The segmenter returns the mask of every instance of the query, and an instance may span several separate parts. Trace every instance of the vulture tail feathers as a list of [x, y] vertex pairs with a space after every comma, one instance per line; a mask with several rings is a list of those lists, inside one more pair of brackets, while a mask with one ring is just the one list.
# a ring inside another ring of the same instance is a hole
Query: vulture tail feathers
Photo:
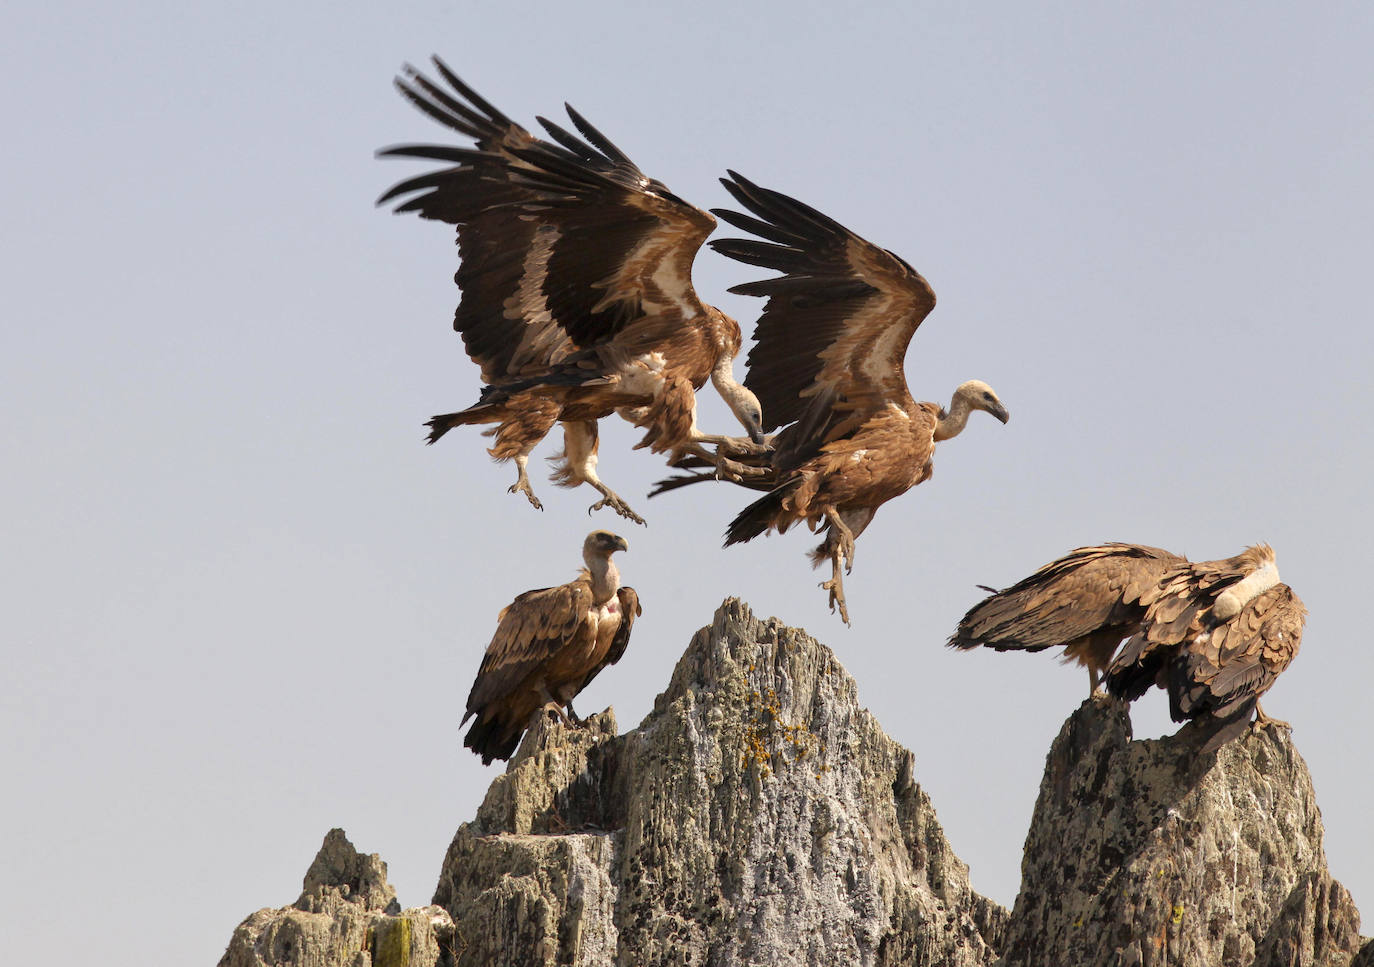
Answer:
[[482, 757], [483, 765], [489, 765], [494, 759], [508, 760], [515, 750], [523, 733], [523, 729], [516, 729], [513, 733], [499, 717], [484, 721], [479, 716], [465, 734], [463, 745]]
[[446, 414], [436, 415], [424, 424], [431, 429], [425, 443], [432, 445], [452, 429], [459, 426], [486, 423], [498, 418], [497, 404], [479, 403], [462, 411]]
[[1199, 750], [1199, 755], [1215, 752], [1228, 742], [1242, 734], [1249, 728], [1252, 714], [1255, 710], [1257, 699], [1252, 698], [1240, 704], [1232, 711], [1220, 716], [1211, 716], [1197, 720], [1210, 730], [1208, 737]]
[[733, 519], [727, 530], [724, 546], [745, 542], [763, 534], [775, 526], [783, 507], [783, 501], [802, 484], [801, 478], [797, 478], [779, 486], [746, 507]]

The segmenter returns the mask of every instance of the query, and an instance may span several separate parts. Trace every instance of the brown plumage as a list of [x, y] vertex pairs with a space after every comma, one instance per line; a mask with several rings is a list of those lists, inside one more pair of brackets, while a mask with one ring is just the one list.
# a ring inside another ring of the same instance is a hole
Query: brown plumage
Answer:
[[540, 508], [525, 471], [531, 452], [558, 421], [565, 426], [565, 447], [555, 480], [566, 487], [585, 482], [603, 494], [594, 509], [607, 506], [635, 522], [644, 522], [596, 476], [598, 421], [616, 411], [647, 431], [642, 444], [657, 452], [717, 459], [702, 445], [729, 440], [697, 431], [694, 393], [710, 379], [756, 442], [762, 440], [757, 399], [732, 376], [731, 364], [742, 343], [737, 322], [700, 300], [691, 282], [692, 263], [716, 220], [641, 173], [631, 160], [569, 106], [568, 113], [580, 137], [540, 117], [552, 142], [539, 139], [494, 108], [435, 58], [448, 90], [411, 68], [395, 83], [404, 96], [430, 117], [474, 140], [474, 146], [404, 145], [382, 150], [381, 155], [438, 160], [449, 166], [398, 183], [378, 203], [405, 198], [394, 210], [457, 225], [460, 263], [455, 279], [463, 293], [453, 323], [486, 384], [476, 405], [431, 419], [431, 444], [456, 425], [495, 424], [494, 459], [515, 459], [519, 476], [512, 488]]
[[1259, 699], [1297, 654], [1307, 609], [1279, 576], [1274, 553], [1266, 544], [1255, 546], [1232, 558], [1195, 563], [1156, 548], [1125, 543], [1076, 549], [1007, 589], [993, 594], [968, 612], [948, 644], [962, 649], [983, 645], [1000, 650], [1065, 647], [1065, 657], [1088, 666], [1094, 687], [1104, 668], [1106, 689], [1118, 697], [1133, 701], [1155, 684], [1167, 690], [1174, 721], [1197, 720], [1208, 735], [1202, 751], [1213, 750], [1242, 731], [1255, 711], [1258, 725], [1273, 722], [1259, 707]]
[[[911, 337], [935, 304], [935, 295], [923, 277], [898, 256], [874, 245], [809, 206], [733, 173], [721, 182], [751, 215], [716, 209], [715, 215], [761, 238], [712, 241], [712, 248], [740, 261], [782, 272], [779, 277], [735, 286], [730, 292], [767, 297], [748, 359], [747, 385], [762, 403], [766, 429], [784, 427], [773, 440], [765, 474], [732, 481], [768, 493], [744, 509], [729, 525], [726, 546], [801, 523], [826, 533], [825, 542], [812, 553], [813, 563], [831, 560], [830, 605], [849, 623], [840, 572], [852, 569], [855, 539], [870, 523], [879, 506], [931, 477], [935, 443], [959, 434], [972, 411], [982, 409], [1005, 423], [1009, 414], [988, 384], [974, 380], [957, 387], [948, 411], [936, 404], [915, 402], [906, 384], [903, 362]], [[718, 476], [693, 473], [661, 482], [654, 493]]]
[[624, 538], [600, 529], [589, 534], [582, 547], [585, 566], [574, 581], [556, 587], [524, 592], [502, 611], [468, 698], [463, 723], [474, 717], [463, 744], [481, 756], [485, 765], [496, 759], [509, 759], [534, 714], [547, 710], [569, 721], [573, 699], [606, 666], [617, 662], [626, 649], [635, 618], [643, 612], [634, 588], [621, 586], [611, 554], [629, 548]]
[[982, 645], [999, 651], [1014, 650], [1037, 651], [1062, 646], [1064, 661], [1075, 661], [1089, 670], [1090, 692], [1095, 692], [1121, 641], [1138, 630], [1147, 608], [1142, 599], [1157, 586], [1165, 572], [1186, 559], [1154, 547], [1121, 543], [1077, 548], [1006, 589], [995, 593], [968, 611], [947, 644], [965, 650]]
[[1211, 751], [1243, 731], [1254, 711], [1257, 724], [1279, 723], [1265, 715], [1258, 702], [1299, 651], [1307, 610], [1292, 588], [1280, 583], [1274, 551], [1261, 543], [1232, 558], [1172, 568], [1144, 599], [1148, 609], [1139, 630], [1125, 643], [1107, 672], [1107, 690], [1129, 701], [1141, 696], [1152, 684], [1167, 689], [1173, 721], [1202, 720], [1211, 735], [1201, 751]]

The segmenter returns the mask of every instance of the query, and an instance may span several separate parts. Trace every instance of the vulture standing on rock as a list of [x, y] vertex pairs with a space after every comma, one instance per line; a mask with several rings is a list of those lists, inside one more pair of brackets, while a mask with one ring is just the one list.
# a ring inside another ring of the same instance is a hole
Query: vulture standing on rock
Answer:
[[[460, 424], [494, 424], [492, 458], [515, 461], [519, 476], [512, 488], [542, 510], [526, 475], [530, 453], [558, 422], [563, 424], [565, 447], [553, 481], [566, 487], [586, 483], [603, 494], [592, 510], [607, 506], [639, 524], [644, 521], [597, 476], [598, 420], [615, 412], [647, 431], [640, 445], [681, 458], [692, 454], [728, 472], [725, 454], [732, 449], [749, 454], [762, 440], [758, 400], [731, 373], [742, 339], [738, 323], [699, 299], [691, 280], [692, 263], [716, 220], [641, 172], [627, 156], [569, 106], [567, 111], [580, 137], [540, 117], [552, 142], [539, 139], [494, 108], [435, 57], [434, 64], [450, 91], [411, 68], [395, 83], [402, 94], [429, 117], [473, 140], [473, 146], [405, 145], [384, 149], [380, 155], [436, 160], [448, 166], [397, 183], [378, 203], [404, 198], [395, 209], [457, 226], [460, 262], [455, 280], [463, 292], [453, 323], [486, 384], [475, 406], [431, 419], [430, 444]], [[709, 379], [754, 440], [750, 442], [701, 432], [697, 429], [695, 392]]]
[[488, 646], [467, 701], [463, 724], [475, 717], [463, 744], [482, 757], [484, 764], [510, 758], [535, 713], [552, 712], [568, 724], [577, 719], [571, 701], [606, 666], [617, 662], [627, 647], [634, 621], [642, 612], [635, 589], [620, 584], [619, 573], [611, 559], [612, 553], [629, 549], [626, 540], [608, 531], [597, 530], [588, 535], [583, 544], [584, 567], [575, 581], [556, 587], [524, 592], [501, 612], [496, 632]]
[[1106, 687], [1112, 694], [1131, 702], [1155, 684], [1167, 690], [1174, 721], [1197, 720], [1210, 736], [1201, 751], [1212, 751], [1245, 729], [1254, 711], [1257, 725], [1281, 724], [1264, 713], [1258, 701], [1297, 654], [1307, 611], [1298, 596], [1280, 579], [1273, 550], [1262, 543], [1228, 559], [1195, 563], [1156, 548], [1124, 543], [1076, 549], [1007, 589], [993, 594], [968, 612], [948, 644], [965, 650], [981, 645], [1000, 650], [1064, 647], [1064, 658], [1087, 665], [1094, 690], [1104, 671]]
[[[879, 506], [930, 478], [935, 444], [961, 433], [971, 412], [981, 409], [1006, 424], [1009, 413], [988, 384], [972, 379], [956, 388], [949, 408], [913, 399], [905, 379], [904, 360], [911, 338], [935, 304], [935, 295], [925, 279], [898, 255], [870, 243], [812, 207], [732, 173], [721, 184], [755, 217], [727, 210], [713, 210], [724, 220], [761, 238], [712, 241], [712, 248], [737, 260], [782, 272], [780, 276], [733, 287], [730, 292], [767, 297], [749, 356], [745, 384], [762, 402], [765, 430], [784, 427], [772, 441], [765, 474], [727, 479], [767, 494], [744, 509], [727, 528], [726, 546], [802, 523], [827, 535], [811, 555], [814, 566], [830, 560], [833, 576], [822, 584], [847, 624], [849, 619], [840, 572], [853, 569], [855, 539], [871, 522]], [[654, 494], [718, 477], [720, 473], [690, 473], [659, 482]], [[688, 458], [678, 466], [701, 465]]]

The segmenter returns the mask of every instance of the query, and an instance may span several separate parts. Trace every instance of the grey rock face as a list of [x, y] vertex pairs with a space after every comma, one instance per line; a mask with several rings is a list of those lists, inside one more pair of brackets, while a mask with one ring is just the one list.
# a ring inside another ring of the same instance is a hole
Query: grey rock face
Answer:
[[1285, 729], [1254, 731], [1210, 754], [1198, 755], [1203, 738], [1187, 727], [1173, 738], [1133, 742], [1125, 705], [1106, 698], [1088, 701], [1068, 720], [1051, 748], [1023, 858], [1022, 883], [1005, 941], [1005, 965], [1288, 965], [1345, 967], [1360, 948], [1359, 917], [1347, 892], [1328, 875], [1322, 844], [1323, 829], [1308, 771]]
[[1326, 871], [1320, 816], [1307, 770], [1285, 729], [1256, 731], [1205, 756], [1189, 727], [1170, 739], [1133, 742], [1126, 706], [1106, 698], [1088, 701], [1068, 719], [1051, 749], [1024, 855], [1021, 890], [1013, 914], [975, 893], [914, 776], [913, 755], [887, 737], [858, 702], [856, 685], [827, 649], [799, 631], [756, 619], [742, 603], [730, 599], [694, 638], [640, 728], [621, 736], [609, 711], [571, 730], [545, 717], [534, 726], [472, 820], [458, 829], [447, 852], [432, 907], [400, 911], [379, 857], [359, 855], [339, 829], [328, 834], [293, 907], [255, 912], [238, 927], [219, 967], [364, 967], [744, 965], [884, 965], [1042, 967], [1185, 965], [1201, 967], [1374, 967], [1374, 942], [1359, 938], [1359, 918], [1348, 894]]
[[728, 965], [940, 964], [956, 967], [991, 963], [1007, 911], [975, 893], [941, 830], [928, 798], [912, 778], [912, 755], [890, 739], [859, 704], [856, 685], [827, 648], [797, 630], [755, 619], [745, 605], [730, 599], [695, 637], [641, 727], [617, 738], [614, 719], [606, 712], [578, 731], [544, 720], [527, 735], [505, 776], [496, 779], [475, 821], [460, 828], [449, 848], [434, 901], [452, 913], [457, 933], [456, 964], [603, 965], [711, 964]]
[[304, 879], [304, 891], [292, 907], [261, 910], [249, 916], [236, 929], [218, 967], [434, 967], [448, 964], [447, 953], [453, 942], [453, 923], [443, 908], [431, 907], [401, 911], [386, 877], [386, 866], [376, 854], [360, 855], [339, 828], [330, 831]]

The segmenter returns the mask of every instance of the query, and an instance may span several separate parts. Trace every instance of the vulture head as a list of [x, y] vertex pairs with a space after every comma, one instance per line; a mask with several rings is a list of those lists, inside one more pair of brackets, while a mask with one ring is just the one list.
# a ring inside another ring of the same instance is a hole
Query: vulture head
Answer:
[[583, 551], [583, 558], [589, 563], [594, 560], [607, 560], [615, 551], [628, 551], [628, 542], [622, 537], [606, 530], [595, 530], [588, 535], [584, 542]]
[[981, 380], [970, 380], [961, 384], [954, 393], [956, 404], [961, 399], [965, 400], [968, 410], [984, 410], [1005, 425], [1009, 419], [1009, 413], [991, 386]]
[[941, 412], [934, 435], [936, 441], [947, 439], [956, 435], [964, 429], [969, 415], [973, 410], [984, 410], [1004, 424], [1008, 422], [1009, 413], [990, 386], [981, 380], [968, 380], [955, 389], [949, 410]]

